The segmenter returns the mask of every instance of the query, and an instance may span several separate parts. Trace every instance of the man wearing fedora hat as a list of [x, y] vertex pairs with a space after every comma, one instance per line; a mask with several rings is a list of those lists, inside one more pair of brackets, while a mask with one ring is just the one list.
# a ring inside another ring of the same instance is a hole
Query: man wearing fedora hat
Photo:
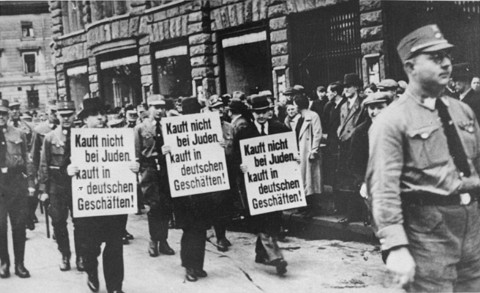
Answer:
[[[282, 275], [286, 273], [287, 262], [285, 261], [277, 243], [281, 228], [282, 211], [258, 215], [251, 218], [251, 223], [253, 228], [258, 235], [257, 238], [255, 251], [256, 253], [255, 262], [275, 266], [278, 274]], [[290, 131], [285, 125], [276, 121], [268, 120], [269, 115], [268, 112], [272, 110], [272, 106], [266, 95], [257, 96], [252, 97], [251, 104], [251, 110], [253, 114], [254, 121], [244, 128], [240, 130], [234, 138], [234, 153], [236, 166], [244, 173], [247, 172], [246, 167], [241, 164], [240, 140], [244, 139], [272, 134], [276, 134]], [[241, 184], [242, 196], [246, 197], [245, 185]], [[241, 181], [243, 176], [239, 176]]]
[[400, 41], [397, 50], [409, 80], [405, 93], [378, 116], [369, 130], [369, 160], [366, 177], [368, 191], [372, 199], [373, 214], [386, 266], [393, 275], [393, 282], [412, 292], [480, 292], [480, 215], [478, 207], [478, 195], [480, 188], [480, 129], [474, 113], [466, 104], [445, 95], [445, 88], [449, 81], [452, 68], [450, 50], [453, 46], [444, 37], [437, 25], [427, 25], [410, 33]]
[[[98, 257], [102, 251], [101, 249], [102, 243], [106, 243], [103, 250], [103, 269], [107, 292], [112, 293], [121, 293], [124, 276], [123, 245], [122, 240], [125, 230], [126, 219], [127, 215], [112, 215], [110, 216], [99, 216], [79, 218], [76, 219], [76, 226], [82, 239], [80, 244], [82, 247], [82, 253], [84, 257], [84, 267], [87, 274], [87, 285], [92, 292], [98, 292], [99, 288], [98, 269]], [[107, 120], [105, 113], [105, 106], [99, 97], [84, 99], [83, 104], [83, 109], [78, 113], [78, 117], [83, 120], [86, 128], [105, 128]], [[79, 167], [70, 163], [67, 167], [67, 175], [74, 176], [79, 173]], [[130, 165], [131, 172], [138, 172], [138, 163], [135, 162]]]
[[354, 196], [355, 190], [353, 176], [347, 164], [351, 149], [350, 144], [350, 139], [355, 128], [363, 121], [365, 117], [362, 105], [363, 97], [359, 94], [362, 87], [362, 82], [357, 73], [349, 73], [344, 75], [344, 94], [347, 99], [340, 107], [340, 124], [337, 130], [337, 134], [339, 139], [339, 150], [338, 171], [336, 175], [339, 182], [337, 186], [339, 191], [336, 207], [342, 211], [347, 213], [346, 217], [340, 220], [340, 222], [346, 224], [360, 219], [348, 217], [348, 214], [353, 215], [350, 210], [355, 209], [352, 199]]
[[24, 267], [25, 242], [26, 238], [25, 224], [28, 206], [27, 205], [27, 195], [33, 196], [35, 190], [31, 189], [27, 189], [27, 179], [25, 175], [28, 175], [28, 186], [31, 186], [33, 178], [31, 172], [27, 172], [27, 141], [25, 133], [14, 127], [8, 124], [9, 108], [9, 101], [1, 99], [0, 105], [0, 194], [0, 278], [6, 278], [10, 276], [10, 260], [8, 250], [8, 234], [7, 217], [9, 216], [12, 229], [13, 244], [15, 259], [15, 274], [22, 278], [26, 278], [30, 277], [30, 272]]
[[164, 97], [158, 94], [148, 96], [147, 102], [149, 107], [149, 116], [140, 124], [135, 127], [135, 145], [136, 155], [139, 160], [141, 177], [140, 184], [146, 202], [150, 207], [150, 211], [147, 213], [150, 237], [148, 252], [151, 257], [156, 257], [161, 253], [167, 255], [173, 255], [175, 252], [169, 245], [167, 241], [168, 235], [168, 224], [172, 216], [172, 201], [170, 193], [166, 161], [166, 157], [161, 151], [164, 144], [163, 135], [161, 129], [161, 120], [166, 114], [166, 105]]
[[[71, 179], [65, 170], [70, 163], [70, 131], [73, 126], [73, 121], [75, 118], [75, 106], [73, 101], [59, 101], [57, 104], [57, 113], [60, 124], [55, 130], [51, 131], [45, 136], [41, 149], [41, 153], [39, 167], [39, 190], [41, 202], [50, 199], [50, 204], [48, 209], [48, 213], [52, 219], [53, 228], [56, 238], [57, 245], [62, 257], [59, 270], [64, 271], [70, 270], [70, 261], [71, 253], [67, 223], [69, 213], [72, 209], [72, 194]], [[77, 271], [83, 271], [83, 256], [81, 252], [80, 238], [75, 219], [73, 220], [74, 230], [74, 242], [75, 246]]]

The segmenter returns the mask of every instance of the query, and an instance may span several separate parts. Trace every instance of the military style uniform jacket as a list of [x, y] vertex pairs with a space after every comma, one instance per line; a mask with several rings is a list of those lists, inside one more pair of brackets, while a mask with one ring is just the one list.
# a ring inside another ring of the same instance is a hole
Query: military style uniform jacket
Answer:
[[32, 139], [33, 132], [32, 127], [30, 124], [22, 120], [20, 120], [18, 121], [18, 125], [19, 126], [15, 127], [13, 121], [9, 121], [9, 125], [18, 129], [24, 133], [25, 133], [26, 137], [27, 144], [28, 150], [30, 150]]
[[56, 129], [50, 132], [45, 136], [41, 152], [39, 176], [39, 190], [49, 193], [56, 193], [60, 191], [71, 193], [71, 179], [66, 172], [66, 168], [70, 162], [70, 154], [66, 148], [66, 137], [61, 127], [57, 127]]
[[51, 127], [52, 124], [48, 122], [44, 122], [35, 127], [33, 133], [32, 137], [32, 141], [30, 151], [31, 166], [33, 169], [32, 173], [36, 175], [39, 171], [41, 152], [45, 135], [52, 131], [54, 128]]
[[[0, 175], [1, 184], [4, 190], [0, 190], [1, 193], [11, 193], [23, 195], [26, 195], [28, 185], [33, 185], [33, 174], [31, 170], [27, 170], [28, 156], [27, 147], [27, 139], [25, 133], [12, 126], [7, 126], [4, 133], [6, 146], [6, 152], [5, 167], [7, 168], [7, 172]], [[23, 183], [26, 178], [29, 181], [27, 186], [27, 182]]]
[[[369, 133], [370, 146], [368, 150], [370, 154], [366, 178], [369, 193], [372, 197], [373, 213], [378, 229], [377, 235], [380, 239], [382, 250], [388, 250], [393, 247], [407, 245], [408, 241], [403, 224], [402, 204], [401, 195], [430, 194], [437, 196], [457, 195], [464, 192], [474, 192], [467, 190], [459, 191], [462, 184], [462, 177], [451, 156], [448, 147], [447, 138], [435, 107], [427, 105], [420, 97], [413, 94], [408, 89], [400, 99], [385, 109], [372, 124]], [[470, 179], [480, 186], [480, 178], [478, 174], [480, 169], [480, 129], [475, 115], [470, 107], [455, 99], [446, 96], [442, 99], [448, 110], [464, 148], [471, 171]]]

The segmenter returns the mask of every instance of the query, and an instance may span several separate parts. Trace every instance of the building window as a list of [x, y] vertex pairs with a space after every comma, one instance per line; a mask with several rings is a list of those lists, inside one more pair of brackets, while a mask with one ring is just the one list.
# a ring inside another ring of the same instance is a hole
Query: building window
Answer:
[[160, 50], [155, 52], [155, 77], [154, 91], [167, 97], [192, 96], [192, 83], [190, 61], [188, 54], [188, 49], [186, 45], [183, 45], [167, 49]]
[[83, 15], [82, 11], [83, 11], [83, 0], [69, 0], [61, 2], [62, 8], [62, 19], [64, 31], [65, 34], [83, 29], [85, 24], [84, 22]]
[[36, 59], [36, 53], [25, 53], [23, 54], [24, 72], [27, 73], [33, 73], [37, 72]]
[[67, 95], [67, 99], [75, 102], [75, 105], [79, 106], [82, 104], [83, 98], [89, 91], [89, 85], [88, 68], [87, 64], [77, 64], [79, 63], [66, 67], [66, 75]]
[[129, 5], [126, 5], [130, 2], [126, 0], [110, 0], [106, 1], [91, 1], [92, 17], [92, 22], [98, 21], [102, 19], [111, 17], [117, 15], [121, 15], [127, 13]]
[[32, 22], [22, 21], [21, 24], [22, 33], [22, 37], [34, 37], [34, 32]]
[[31, 108], [38, 108], [39, 104], [39, 97], [38, 90], [27, 90], [27, 95], [28, 107]]

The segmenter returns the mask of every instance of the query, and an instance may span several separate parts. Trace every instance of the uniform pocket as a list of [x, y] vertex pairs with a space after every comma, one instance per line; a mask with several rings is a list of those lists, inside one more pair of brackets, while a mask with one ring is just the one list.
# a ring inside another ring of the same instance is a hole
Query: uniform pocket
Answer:
[[413, 159], [413, 164], [420, 169], [428, 168], [445, 162], [449, 160], [449, 153], [446, 138], [441, 131], [443, 131], [440, 125], [432, 125], [411, 130], [407, 132], [410, 149], [410, 155]]
[[441, 213], [436, 206], [422, 206], [412, 205], [404, 208], [405, 224], [413, 231], [426, 234], [431, 233], [437, 229], [441, 225], [443, 221], [443, 217]]
[[24, 161], [22, 155], [22, 140], [7, 139], [6, 141], [7, 147], [6, 162], [8, 167], [15, 167], [24, 165]]

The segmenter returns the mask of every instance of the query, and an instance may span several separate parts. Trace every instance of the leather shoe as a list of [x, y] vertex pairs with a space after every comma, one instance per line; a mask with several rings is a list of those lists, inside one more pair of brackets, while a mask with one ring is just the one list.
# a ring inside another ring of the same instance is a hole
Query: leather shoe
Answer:
[[255, 262], [258, 263], [263, 264], [267, 264], [267, 262], [268, 262], [266, 258], [262, 256], [257, 254], [255, 258]]
[[2, 263], [0, 266], [0, 278], [6, 278], [10, 277], [9, 265], [6, 263]]
[[229, 251], [228, 250], [228, 246], [230, 245], [228, 245], [229, 243], [227, 239], [224, 238], [217, 241], [217, 250], [223, 252]]
[[161, 241], [159, 245], [159, 252], [166, 255], [173, 255], [175, 254], [174, 250], [170, 247], [167, 241]]
[[39, 223], [38, 219], [35, 214], [34, 216], [33, 214], [32, 220], [34, 224]]
[[197, 281], [198, 279], [193, 269], [189, 268], [186, 268], [186, 274], [185, 276], [188, 281], [193, 282]]
[[196, 277], [204, 278], [208, 276], [207, 272], [205, 270], [201, 269], [193, 269], [194, 273]]
[[30, 276], [30, 275], [29, 271], [25, 268], [23, 263], [20, 263], [15, 265], [15, 274], [21, 278], [29, 278]]
[[98, 272], [96, 271], [88, 273], [87, 285], [92, 292], [98, 292], [99, 290], [99, 285]]
[[60, 270], [63, 271], [67, 271], [71, 269], [70, 262], [70, 257], [66, 256], [62, 256], [62, 260], [60, 266]]
[[129, 244], [129, 240], [125, 235], [124, 237], [123, 235], [122, 240], [123, 245], [128, 245]]
[[277, 274], [280, 275], [284, 275], [287, 271], [286, 266], [287, 268], [288, 263], [284, 260], [282, 259], [278, 259], [273, 261], [272, 260], [271, 264], [276, 267]]
[[77, 256], [76, 261], [76, 263], [77, 271], [81, 272], [85, 271], [84, 262], [84, 261], [83, 257], [79, 256]]
[[26, 224], [26, 228], [32, 231], [35, 229], [35, 225], [33, 221], [32, 220], [28, 220]]
[[134, 238], [134, 236], [127, 231], [125, 231], [125, 233], [124, 237], [128, 239], [129, 240], [133, 240]]
[[157, 257], [159, 255], [158, 242], [159, 241], [155, 241], [151, 240], [149, 243], [148, 252], [151, 257]]

